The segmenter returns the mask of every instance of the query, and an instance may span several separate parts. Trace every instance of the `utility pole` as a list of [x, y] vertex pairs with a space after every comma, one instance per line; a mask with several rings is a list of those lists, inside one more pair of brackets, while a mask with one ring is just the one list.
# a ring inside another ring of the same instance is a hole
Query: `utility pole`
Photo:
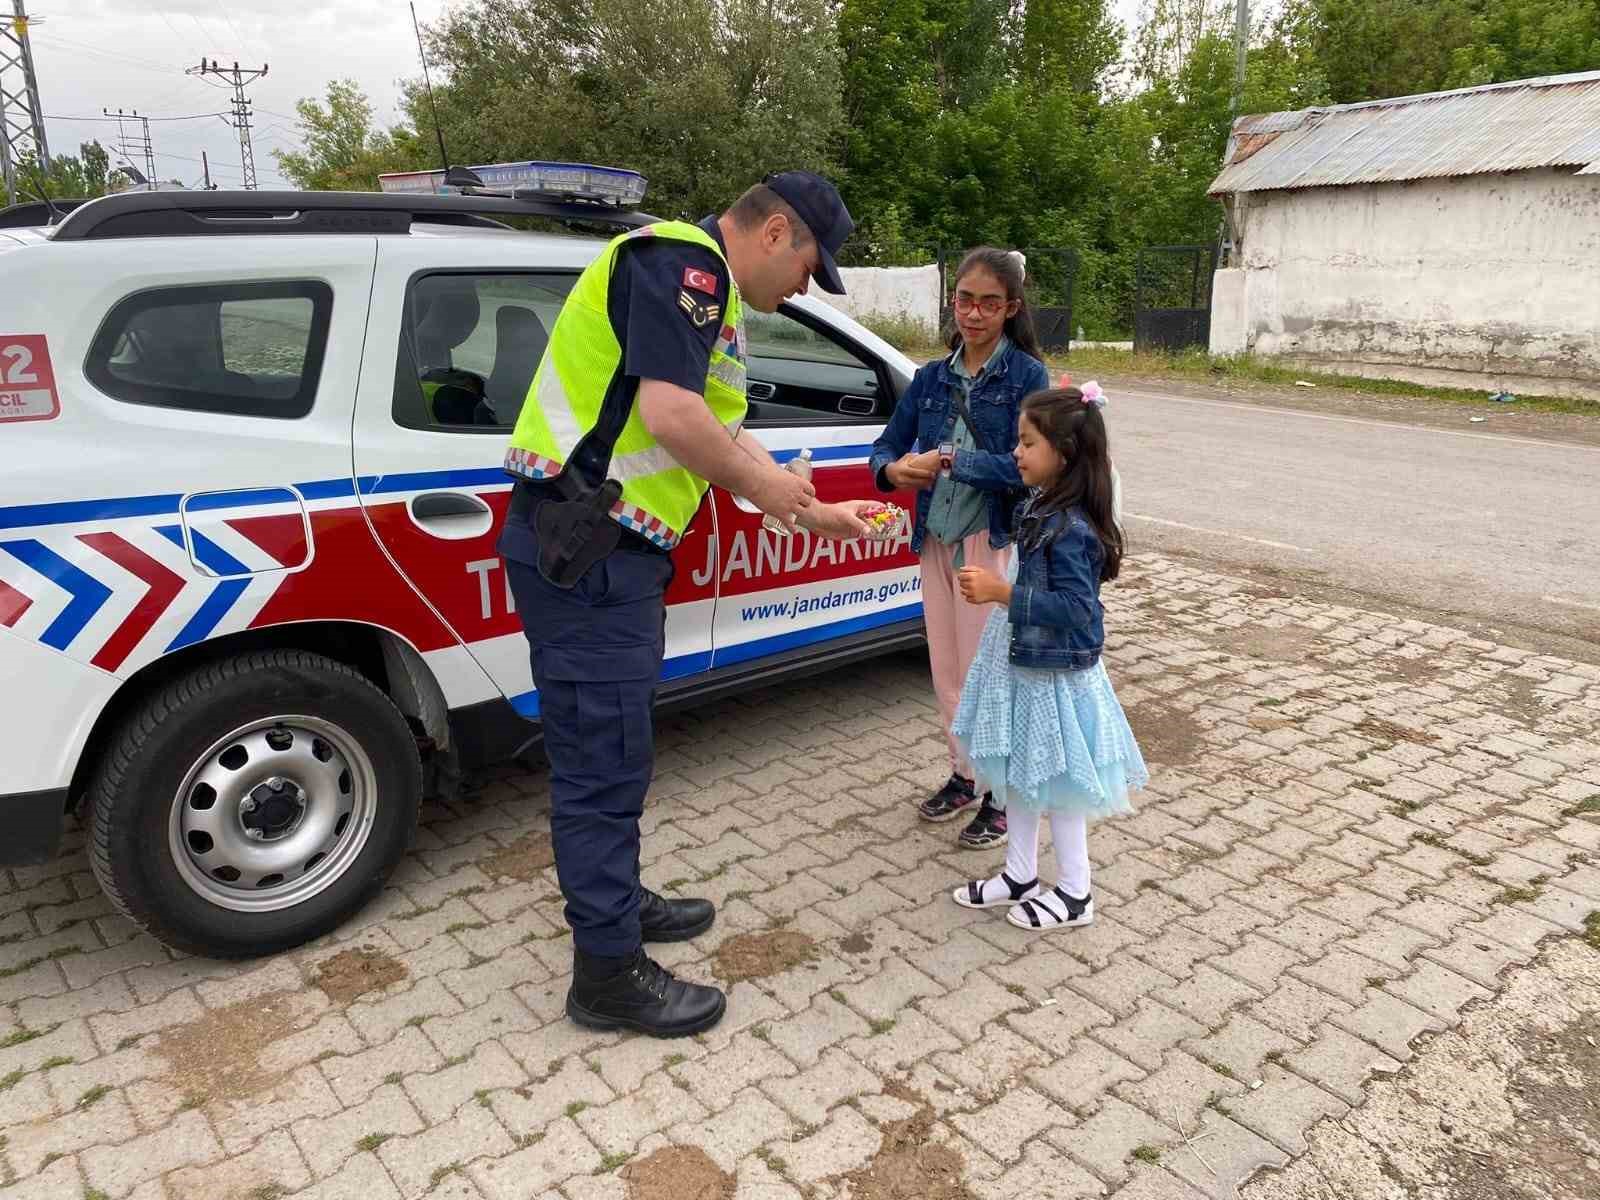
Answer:
[[[136, 152], [143, 158], [147, 190], [155, 190], [157, 177], [148, 117], [142, 116], [135, 111], [125, 112], [120, 108], [114, 112], [103, 107], [103, 114], [110, 118], [115, 118], [118, 123], [118, 151], [124, 160], [132, 161]], [[125, 128], [124, 121], [136, 121], [140, 123], [141, 134], [131, 139]]]
[[207, 153], [203, 148], [202, 153], [202, 159], [204, 178], [204, 190], [208, 191], [215, 190], [211, 180]]
[[1232, 104], [1232, 114], [1237, 117], [1241, 112], [1245, 82], [1247, 49], [1249, 36], [1249, 0], [1237, 0], [1235, 37], [1236, 68]]
[[17, 174], [23, 159], [33, 159], [41, 171], [49, 171], [49, 157], [41, 103], [28, 34], [30, 19], [25, 11], [24, 0], [13, 0], [13, 16], [0, 27], [0, 180], [4, 187], [7, 203], [15, 203], [20, 199]]
[[259, 69], [242, 69], [236, 60], [230, 68], [223, 68], [215, 60], [202, 60], [200, 65], [187, 70], [187, 74], [200, 77], [215, 75], [230, 82], [234, 89], [233, 111], [231, 119], [224, 118], [239, 134], [243, 188], [247, 190], [257, 190], [257, 181], [250, 132], [250, 115], [251, 103], [244, 94], [246, 85], [268, 74], [268, 64]]

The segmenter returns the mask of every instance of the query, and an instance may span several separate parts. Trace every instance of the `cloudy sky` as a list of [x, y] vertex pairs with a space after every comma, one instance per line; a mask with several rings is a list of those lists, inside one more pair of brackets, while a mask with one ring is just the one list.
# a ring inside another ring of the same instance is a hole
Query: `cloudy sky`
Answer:
[[[184, 74], [204, 57], [248, 68], [269, 64], [270, 72], [247, 89], [254, 104], [254, 148], [260, 186], [287, 186], [270, 151], [296, 148], [294, 101], [322, 94], [329, 78], [352, 77], [368, 93], [382, 122], [398, 120], [398, 80], [419, 74], [417, 55], [406, 0], [90, 0], [26, 0], [51, 152], [76, 154], [80, 142], [97, 138], [110, 149], [117, 139], [117, 122], [101, 119], [102, 109], [135, 109], [152, 118], [151, 131], [159, 177], [198, 183], [203, 150], [208, 154], [215, 181], [237, 187], [241, 174], [237, 134], [216, 115], [230, 106], [232, 87]], [[425, 23], [437, 17], [450, 0], [416, 0], [418, 16]], [[1116, 0], [1117, 11], [1128, 21], [1138, 9], [1140, 0]]]

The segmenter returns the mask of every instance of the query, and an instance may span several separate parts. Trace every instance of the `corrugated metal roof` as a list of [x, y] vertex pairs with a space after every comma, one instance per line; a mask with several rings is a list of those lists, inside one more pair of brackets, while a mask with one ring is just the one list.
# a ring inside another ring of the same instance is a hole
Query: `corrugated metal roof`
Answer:
[[1212, 194], [1398, 181], [1574, 165], [1585, 174], [1600, 174], [1600, 70], [1359, 104], [1246, 116], [1235, 120], [1222, 172], [1207, 190]]

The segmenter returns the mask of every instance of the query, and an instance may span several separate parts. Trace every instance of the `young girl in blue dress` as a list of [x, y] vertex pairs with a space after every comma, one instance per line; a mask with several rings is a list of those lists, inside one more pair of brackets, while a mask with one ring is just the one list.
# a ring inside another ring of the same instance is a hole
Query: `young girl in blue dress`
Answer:
[[[1007, 808], [1009, 835], [1005, 869], [993, 878], [969, 882], [953, 892], [955, 902], [971, 908], [1008, 907], [1007, 921], [1026, 929], [1049, 930], [1088, 925], [1094, 920], [1086, 839], [1087, 821], [1131, 811], [1130, 793], [1147, 784], [1146, 766], [1101, 660], [1104, 639], [1100, 584], [1117, 576], [1123, 553], [1123, 538], [1113, 515], [1113, 476], [1098, 384], [1034, 392], [1023, 401], [1015, 456], [1023, 483], [1033, 490], [1018, 519], [1015, 557], [1005, 579], [980, 566], [961, 570], [958, 582], [967, 603], [999, 605], [989, 620], [961, 693], [952, 731], [968, 754], [979, 781]], [[1040, 825], [1048, 814], [1060, 878], [1046, 891], [1037, 879]]]

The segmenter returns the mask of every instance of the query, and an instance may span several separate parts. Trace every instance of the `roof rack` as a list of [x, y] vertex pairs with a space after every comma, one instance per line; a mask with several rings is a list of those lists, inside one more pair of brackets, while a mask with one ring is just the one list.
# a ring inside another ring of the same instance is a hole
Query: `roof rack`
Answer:
[[119, 238], [291, 234], [408, 234], [413, 222], [505, 228], [504, 217], [541, 217], [572, 224], [631, 229], [655, 222], [655, 217], [606, 205], [527, 194], [521, 188], [512, 194], [428, 195], [314, 191], [164, 192], [131, 191], [103, 197], [77, 206], [54, 230], [56, 241]]
[[53, 225], [57, 217], [89, 202], [81, 198], [54, 198], [47, 203], [42, 201], [26, 201], [0, 209], [0, 228], [21, 228]]

